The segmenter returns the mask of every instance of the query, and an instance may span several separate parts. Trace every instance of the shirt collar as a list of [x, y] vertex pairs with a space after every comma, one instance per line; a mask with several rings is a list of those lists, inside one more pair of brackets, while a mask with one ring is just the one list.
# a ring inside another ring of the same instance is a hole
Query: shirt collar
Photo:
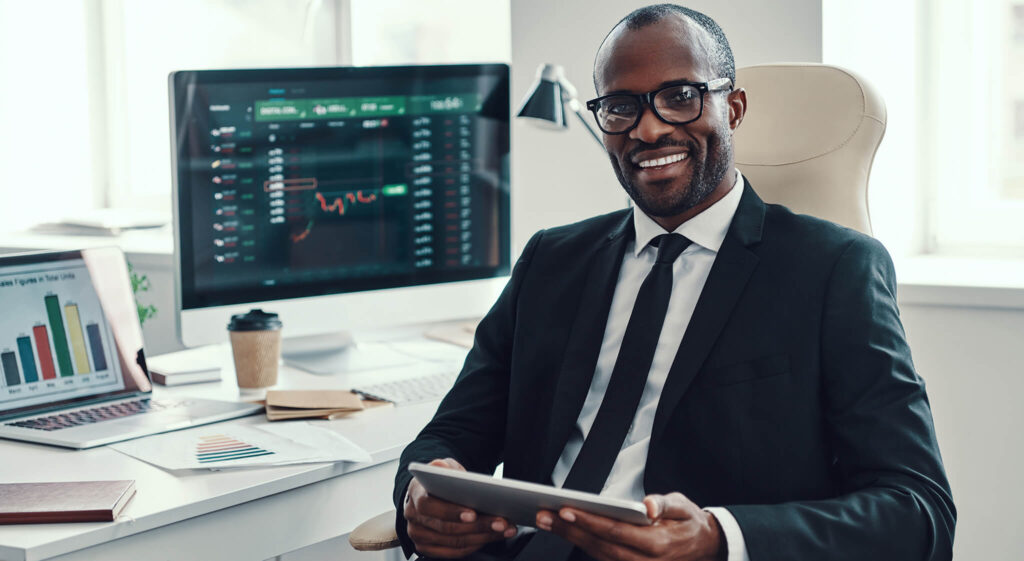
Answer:
[[[741, 199], [743, 182], [740, 172], [735, 170], [735, 184], [724, 197], [697, 215], [683, 223], [672, 232], [685, 236], [695, 244], [717, 253], [723, 242]], [[639, 209], [634, 209], [633, 220], [636, 234], [634, 256], [639, 256], [654, 238], [667, 232], [661, 226]]]

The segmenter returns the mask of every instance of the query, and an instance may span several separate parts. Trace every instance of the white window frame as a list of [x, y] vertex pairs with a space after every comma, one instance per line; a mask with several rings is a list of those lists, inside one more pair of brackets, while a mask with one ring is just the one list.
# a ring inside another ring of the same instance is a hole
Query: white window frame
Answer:
[[[1000, 196], [1002, 176], [1008, 164], [1001, 159], [1003, 125], [1011, 116], [1006, 114], [1008, 103], [1002, 95], [1006, 90], [1005, 33], [991, 33], [996, 26], [1007, 24], [1000, 20], [1006, 5], [1002, 1], [944, 0], [920, 3], [920, 16], [925, 30], [924, 47], [930, 55], [922, 69], [923, 90], [931, 94], [922, 98], [922, 145], [925, 164], [922, 170], [922, 181], [929, 189], [926, 201], [926, 233], [923, 252], [933, 254], [962, 254], [1024, 257], [1024, 200], [1009, 200]], [[963, 115], [951, 115], [951, 107], [963, 106]]]
[[[129, 142], [127, 115], [115, 109], [124, 106], [125, 81], [124, 58], [125, 47], [124, 26], [121, 18], [124, 3], [137, 0], [87, 0], [87, 47], [91, 66], [90, 77], [90, 98], [94, 99], [91, 137], [94, 147], [94, 154], [100, 164], [96, 166], [93, 176], [94, 197], [98, 207], [128, 208], [170, 210], [170, 194], [140, 194], [131, 190], [129, 169], [126, 163], [132, 148]], [[335, 32], [335, 59], [332, 64], [349, 65], [352, 57], [350, 26], [351, 0], [308, 0], [307, 9], [329, 14], [334, 22]]]

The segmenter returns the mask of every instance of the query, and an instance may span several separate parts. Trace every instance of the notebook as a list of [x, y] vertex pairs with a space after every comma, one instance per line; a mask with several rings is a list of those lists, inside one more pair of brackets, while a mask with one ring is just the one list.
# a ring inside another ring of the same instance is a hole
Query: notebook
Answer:
[[0, 524], [111, 521], [115, 520], [136, 492], [134, 480], [110, 481], [57, 482], [0, 484]]
[[218, 346], [212, 346], [185, 350], [156, 356], [147, 361], [151, 378], [155, 383], [168, 386], [215, 381], [221, 380], [221, 364], [223, 360], [223, 352]]

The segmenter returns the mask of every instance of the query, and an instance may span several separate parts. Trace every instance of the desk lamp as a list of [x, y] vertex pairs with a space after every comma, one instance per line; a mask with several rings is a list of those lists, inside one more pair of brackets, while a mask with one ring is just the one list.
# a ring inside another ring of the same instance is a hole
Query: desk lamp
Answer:
[[539, 65], [536, 82], [525, 97], [517, 116], [521, 118], [531, 118], [536, 125], [551, 129], [563, 129], [568, 128], [566, 116], [566, 105], [577, 117], [597, 143], [603, 147], [601, 139], [587, 121], [581, 110], [582, 106], [576, 97], [577, 92], [574, 86], [565, 78], [562, 66], [547, 63]]
[[[582, 124], [603, 150], [604, 146], [602, 140], [588, 123], [581, 110], [582, 106], [576, 96], [576, 88], [565, 78], [562, 66], [546, 63], [538, 67], [536, 82], [524, 99], [517, 117], [532, 119], [532, 122], [544, 128], [555, 130], [568, 128], [565, 112], [566, 104], [576, 115]], [[632, 200], [627, 196], [626, 207], [632, 207]]]

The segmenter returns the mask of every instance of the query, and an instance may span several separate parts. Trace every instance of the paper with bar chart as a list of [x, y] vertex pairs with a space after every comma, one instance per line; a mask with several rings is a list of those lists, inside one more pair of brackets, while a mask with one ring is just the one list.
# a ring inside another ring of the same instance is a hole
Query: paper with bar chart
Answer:
[[222, 469], [236, 467], [275, 466], [306, 463], [349, 461], [370, 461], [370, 455], [364, 450], [336, 432], [315, 423], [294, 422], [251, 426], [224, 424], [158, 435], [111, 445], [113, 449], [151, 464], [170, 470], [199, 469]]
[[73, 260], [6, 268], [0, 271], [0, 303], [3, 309], [0, 332], [0, 411], [123, 389], [124, 381], [117, 370], [110, 328], [102, 312], [101, 304], [91, 283], [90, 275], [83, 261]]

